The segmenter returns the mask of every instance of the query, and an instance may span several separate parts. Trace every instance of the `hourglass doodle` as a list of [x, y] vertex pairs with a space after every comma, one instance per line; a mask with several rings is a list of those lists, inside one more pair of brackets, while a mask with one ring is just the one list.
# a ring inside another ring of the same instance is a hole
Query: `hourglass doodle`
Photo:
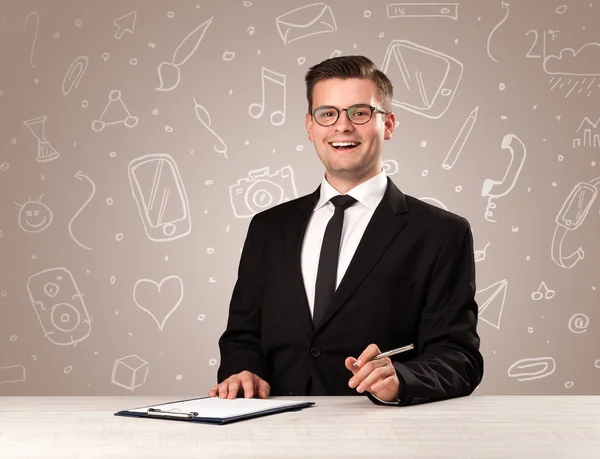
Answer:
[[43, 116], [35, 118], [22, 122], [29, 129], [38, 141], [37, 154], [37, 162], [47, 162], [58, 158], [60, 155], [52, 145], [48, 141], [45, 136], [45, 123], [47, 119], [47, 116]]

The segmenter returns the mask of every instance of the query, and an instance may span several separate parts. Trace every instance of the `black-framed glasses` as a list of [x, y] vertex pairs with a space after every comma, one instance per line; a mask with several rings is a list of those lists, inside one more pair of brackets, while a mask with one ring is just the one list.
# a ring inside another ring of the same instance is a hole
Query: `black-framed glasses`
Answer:
[[316, 122], [320, 125], [325, 127], [330, 126], [336, 123], [342, 111], [346, 111], [348, 118], [353, 124], [360, 125], [365, 124], [371, 120], [373, 113], [378, 112], [385, 114], [389, 113], [382, 109], [366, 104], [356, 104], [342, 110], [332, 106], [321, 106], [313, 110], [312, 115]]

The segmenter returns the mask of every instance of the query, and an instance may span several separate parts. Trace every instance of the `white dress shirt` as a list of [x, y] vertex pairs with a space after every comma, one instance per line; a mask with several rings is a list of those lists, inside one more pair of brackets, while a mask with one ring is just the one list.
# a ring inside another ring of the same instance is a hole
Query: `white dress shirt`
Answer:
[[[350, 190], [346, 194], [353, 197], [358, 201], [345, 210], [342, 231], [336, 285], [336, 289], [342, 279], [369, 222], [376, 208], [382, 199], [387, 186], [387, 178], [384, 168], [380, 173]], [[301, 268], [307, 297], [312, 317], [314, 310], [315, 286], [322, 241], [327, 224], [334, 213], [335, 207], [329, 200], [340, 193], [323, 177], [320, 189], [320, 198], [316, 204], [308, 225], [303, 242], [301, 257]]]
[[[380, 173], [350, 190], [346, 194], [355, 198], [357, 202], [345, 210], [340, 246], [340, 251], [336, 284], [336, 289], [342, 279], [369, 222], [373, 214], [383, 197], [387, 186], [387, 178], [384, 168]], [[329, 200], [333, 197], [340, 194], [335, 188], [331, 186], [324, 176], [321, 183], [320, 196], [307, 227], [301, 253], [301, 268], [307, 297], [312, 317], [314, 312], [315, 286], [321, 247], [324, 234], [327, 224], [334, 213], [335, 208]], [[374, 397], [384, 403], [392, 405], [397, 403], [383, 401], [374, 395]]]

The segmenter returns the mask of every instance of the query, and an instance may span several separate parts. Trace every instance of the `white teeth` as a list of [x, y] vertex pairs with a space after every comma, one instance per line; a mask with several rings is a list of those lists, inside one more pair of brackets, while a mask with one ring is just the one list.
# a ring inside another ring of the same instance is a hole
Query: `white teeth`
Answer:
[[358, 145], [358, 143], [350, 142], [332, 142], [332, 146], [336, 147], [343, 146], [354, 146]]

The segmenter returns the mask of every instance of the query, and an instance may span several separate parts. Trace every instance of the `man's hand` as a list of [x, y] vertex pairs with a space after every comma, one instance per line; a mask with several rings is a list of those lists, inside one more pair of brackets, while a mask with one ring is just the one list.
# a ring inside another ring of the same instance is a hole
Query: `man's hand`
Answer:
[[209, 397], [219, 396], [219, 398], [235, 399], [239, 395], [243, 395], [244, 398], [251, 398], [256, 397], [265, 399], [269, 396], [270, 390], [270, 385], [258, 376], [248, 371], [243, 371], [240, 373], [232, 375], [219, 384], [213, 387], [209, 392]]
[[360, 393], [367, 391], [383, 401], [390, 402], [396, 401], [399, 388], [399, 380], [397, 376], [395, 368], [392, 364], [391, 360], [387, 357], [371, 361], [368, 360], [380, 353], [378, 346], [374, 344], [370, 344], [361, 354], [357, 359], [350, 357], [346, 358], [345, 363], [346, 368], [352, 372], [353, 376], [349, 381], [349, 387], [354, 388]]

